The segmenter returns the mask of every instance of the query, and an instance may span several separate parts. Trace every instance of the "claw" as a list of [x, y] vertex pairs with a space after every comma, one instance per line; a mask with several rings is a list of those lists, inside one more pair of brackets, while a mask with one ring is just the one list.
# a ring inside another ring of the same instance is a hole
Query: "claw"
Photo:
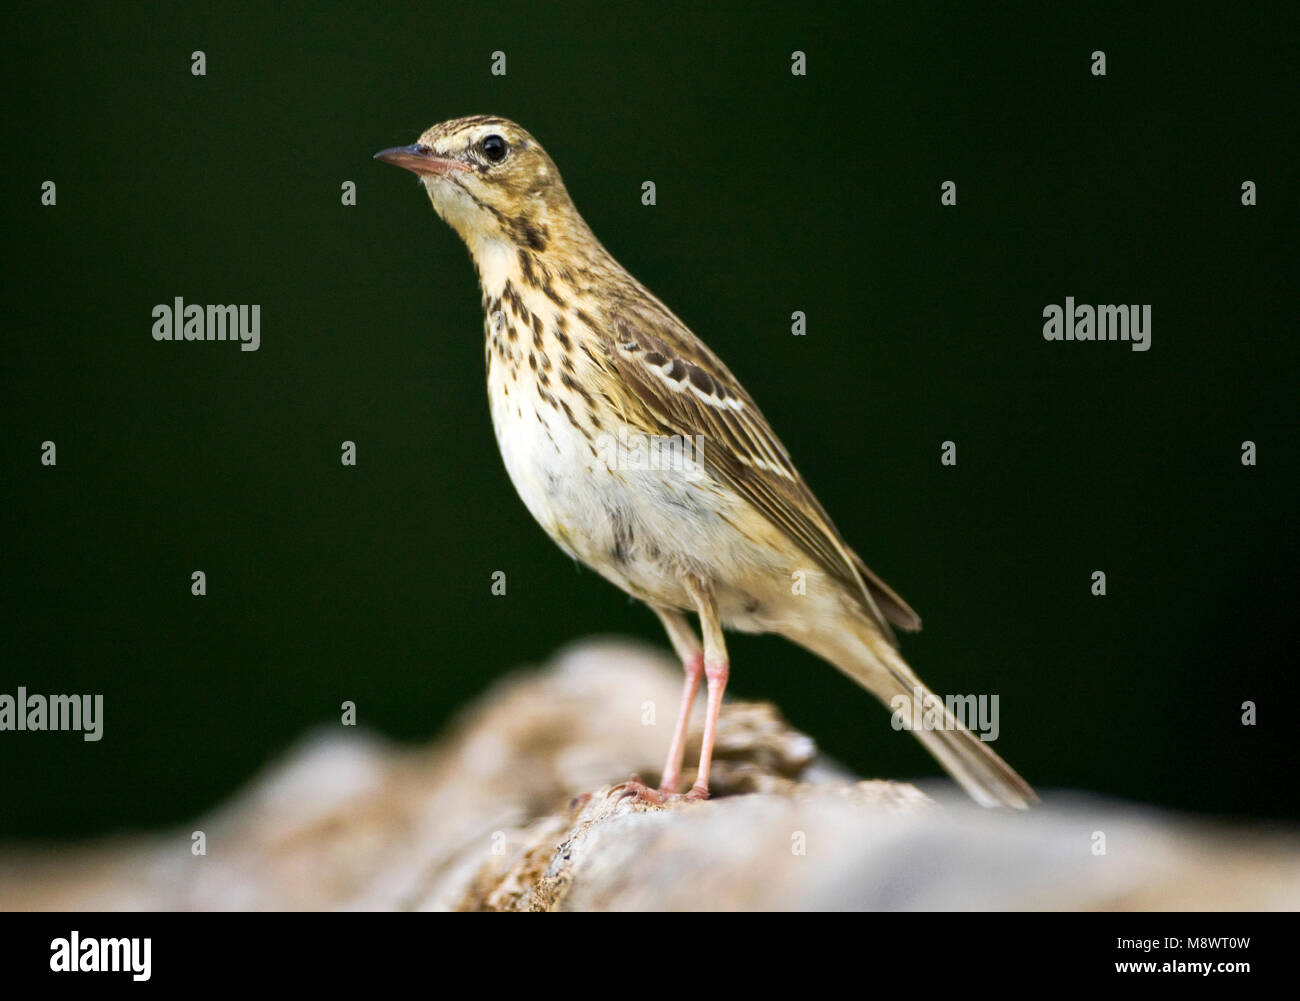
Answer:
[[629, 797], [633, 797], [657, 804], [662, 804], [664, 800], [661, 793], [645, 785], [639, 776], [634, 775], [626, 782], [614, 787], [613, 792], [617, 793], [617, 798], [621, 800]]

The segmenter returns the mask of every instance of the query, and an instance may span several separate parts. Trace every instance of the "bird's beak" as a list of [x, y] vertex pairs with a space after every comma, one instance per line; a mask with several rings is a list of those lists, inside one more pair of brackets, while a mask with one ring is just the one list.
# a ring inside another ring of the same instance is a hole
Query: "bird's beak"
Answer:
[[408, 146], [385, 149], [375, 154], [373, 158], [406, 169], [418, 175], [442, 176], [454, 171], [469, 171], [473, 168], [459, 161], [436, 157], [428, 147], [418, 144]]

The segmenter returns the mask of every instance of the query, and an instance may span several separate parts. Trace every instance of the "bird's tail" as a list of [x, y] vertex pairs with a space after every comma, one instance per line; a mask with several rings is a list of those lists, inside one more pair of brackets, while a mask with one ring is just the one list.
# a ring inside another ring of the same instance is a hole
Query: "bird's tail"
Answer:
[[[944, 702], [925, 685], [889, 641], [878, 630], [864, 625], [840, 634], [840, 641], [830, 644], [803, 641], [889, 706], [929, 751], [974, 800], [985, 806], [1006, 806], [1024, 809], [1039, 800], [1030, 785], [978, 736], [962, 725]], [[928, 718], [931, 725], [913, 726], [914, 721]]]

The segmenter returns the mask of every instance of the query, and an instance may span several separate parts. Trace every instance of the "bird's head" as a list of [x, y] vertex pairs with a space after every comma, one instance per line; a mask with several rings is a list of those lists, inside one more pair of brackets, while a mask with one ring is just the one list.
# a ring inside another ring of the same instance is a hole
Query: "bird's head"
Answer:
[[530, 134], [509, 120], [491, 116], [474, 116], [446, 121], [427, 129], [413, 145], [382, 150], [375, 158], [411, 171], [419, 177], [438, 215], [460, 234], [477, 258], [486, 247], [505, 245], [541, 253], [556, 244], [591, 236], [576, 211], [551, 158]]

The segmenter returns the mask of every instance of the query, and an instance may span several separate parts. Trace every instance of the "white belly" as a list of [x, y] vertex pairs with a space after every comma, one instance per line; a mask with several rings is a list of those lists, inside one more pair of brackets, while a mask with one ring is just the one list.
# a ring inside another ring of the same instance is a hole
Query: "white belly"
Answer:
[[[564, 551], [632, 595], [649, 603], [691, 609], [694, 605], [682, 581], [685, 572], [711, 582], [723, 621], [734, 629], [764, 631], [788, 613], [791, 574], [812, 571], [807, 563], [730, 489], [712, 478], [689, 442], [676, 441], [676, 451], [638, 452], [637, 444], [650, 444], [637, 430], [617, 425], [608, 407], [601, 410], [599, 427], [594, 426], [585, 404], [563, 389], [559, 347], [547, 329], [536, 343], [528, 327], [505, 314], [504, 308], [488, 317], [488, 390], [495, 435], [509, 477], [532, 516]], [[579, 383], [591, 376], [579, 351], [568, 352]], [[529, 355], [548, 358], [546, 387], [540, 386]], [[545, 317], [553, 311], [548, 304], [529, 298], [527, 306]]]
[[590, 483], [595, 464], [583, 436], [562, 413], [542, 404], [526, 377], [507, 384], [508, 395], [492, 384], [498, 372], [490, 371], [489, 386], [492, 418], [498, 446], [509, 476], [526, 507], [542, 527], [571, 555], [583, 559], [583, 554], [575, 548], [599, 520], [599, 493]]
[[[683, 571], [695, 573], [712, 583], [723, 621], [732, 629], [766, 632], [784, 621], [788, 614], [792, 573], [820, 575], [810, 564], [780, 547], [767, 547], [740, 533], [735, 526], [745, 521], [740, 502], [716, 484], [702, 468], [627, 468], [627, 464], [609, 461], [608, 443], [596, 435], [596, 456], [583, 432], [533, 392], [532, 381], [523, 378], [508, 384], [509, 395], [491, 387], [494, 430], [508, 474], [529, 512], [563, 550], [637, 598], [653, 603], [693, 610], [693, 603], [680, 578]], [[617, 440], [618, 430], [605, 427], [610, 438]]]
[[666, 489], [653, 472], [610, 468], [604, 443], [612, 429], [590, 430], [591, 440], [562, 411], [542, 399], [528, 377], [507, 384], [509, 394], [490, 386], [492, 416], [497, 442], [508, 474], [530, 514], [569, 555], [582, 561], [643, 600], [661, 600], [674, 546], [662, 526], [655, 527], [653, 495]]

